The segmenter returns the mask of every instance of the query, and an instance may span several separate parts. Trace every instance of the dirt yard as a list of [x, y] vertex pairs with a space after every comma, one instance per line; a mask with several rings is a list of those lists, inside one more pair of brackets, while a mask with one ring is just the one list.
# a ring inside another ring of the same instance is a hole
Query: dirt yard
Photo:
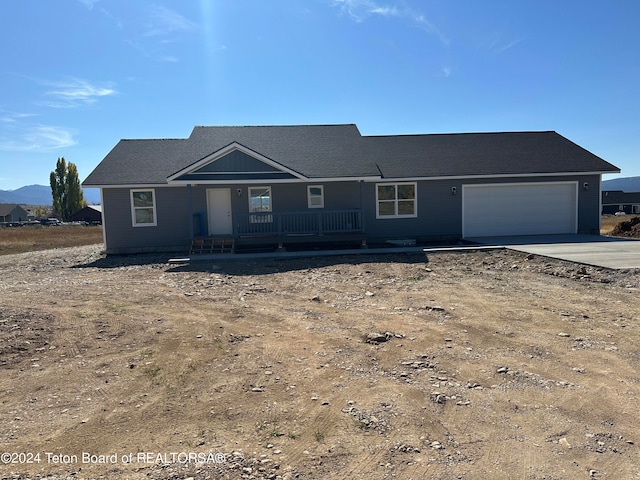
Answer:
[[638, 418], [640, 414], [640, 272], [603, 270], [503, 250], [361, 256], [171, 265], [161, 256], [103, 257], [100, 245], [0, 256], [0, 446], [2, 479], [457, 479], [640, 479]]

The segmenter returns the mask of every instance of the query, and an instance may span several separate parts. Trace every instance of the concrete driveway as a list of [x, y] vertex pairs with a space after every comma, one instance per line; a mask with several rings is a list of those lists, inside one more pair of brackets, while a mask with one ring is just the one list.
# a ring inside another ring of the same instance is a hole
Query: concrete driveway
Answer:
[[617, 269], [640, 268], [640, 240], [607, 237], [592, 235], [537, 235], [535, 236], [492, 237], [467, 238], [467, 240], [489, 246], [499, 246], [517, 251], [560, 259], [588, 265]]

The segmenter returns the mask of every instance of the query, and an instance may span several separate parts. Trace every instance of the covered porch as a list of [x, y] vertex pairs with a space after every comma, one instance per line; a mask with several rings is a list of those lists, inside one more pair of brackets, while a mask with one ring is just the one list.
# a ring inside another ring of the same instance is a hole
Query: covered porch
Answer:
[[274, 212], [260, 212], [234, 215], [234, 237], [240, 237], [261, 236], [320, 235], [363, 232], [362, 221], [360, 209], [349, 209], [351, 210], [328, 211], [305, 211], [272, 213]]
[[362, 214], [360, 209], [348, 209], [329, 211], [323, 210], [311, 211], [237, 213], [233, 215], [233, 230], [231, 235], [198, 235], [193, 239], [191, 251], [195, 253], [203, 249], [202, 245], [210, 245], [204, 253], [223, 252], [233, 252], [238, 247], [246, 246], [271, 245], [282, 249], [287, 245], [310, 243], [351, 242], [366, 246]]

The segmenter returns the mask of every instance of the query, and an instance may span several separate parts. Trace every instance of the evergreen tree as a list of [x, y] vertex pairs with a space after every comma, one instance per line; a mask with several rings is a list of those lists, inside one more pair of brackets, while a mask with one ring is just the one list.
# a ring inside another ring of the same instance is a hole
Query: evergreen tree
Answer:
[[83, 194], [78, 176], [77, 167], [71, 161], [67, 164], [64, 158], [58, 158], [55, 170], [50, 173], [50, 183], [52, 192], [53, 206], [53, 210], [61, 217], [63, 221], [67, 221], [71, 215], [85, 206], [86, 202], [84, 201]]

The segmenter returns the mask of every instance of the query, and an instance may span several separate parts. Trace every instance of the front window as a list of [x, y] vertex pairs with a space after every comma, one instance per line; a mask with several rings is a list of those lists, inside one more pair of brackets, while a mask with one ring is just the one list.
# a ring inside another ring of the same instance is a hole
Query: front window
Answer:
[[132, 225], [135, 227], [140, 226], [157, 226], [155, 195], [155, 191], [151, 189], [152, 190], [131, 190]]
[[[271, 196], [271, 187], [251, 187], [248, 189], [249, 195], [249, 211], [253, 213], [264, 213], [272, 211]], [[266, 223], [273, 222], [272, 215], [266, 215], [250, 215], [250, 223]]]
[[308, 198], [308, 208], [324, 208], [324, 198], [323, 185], [317, 186], [307, 186]]
[[376, 192], [377, 202], [377, 218], [417, 217], [416, 200], [416, 183], [399, 183], [397, 184], [378, 184]]

